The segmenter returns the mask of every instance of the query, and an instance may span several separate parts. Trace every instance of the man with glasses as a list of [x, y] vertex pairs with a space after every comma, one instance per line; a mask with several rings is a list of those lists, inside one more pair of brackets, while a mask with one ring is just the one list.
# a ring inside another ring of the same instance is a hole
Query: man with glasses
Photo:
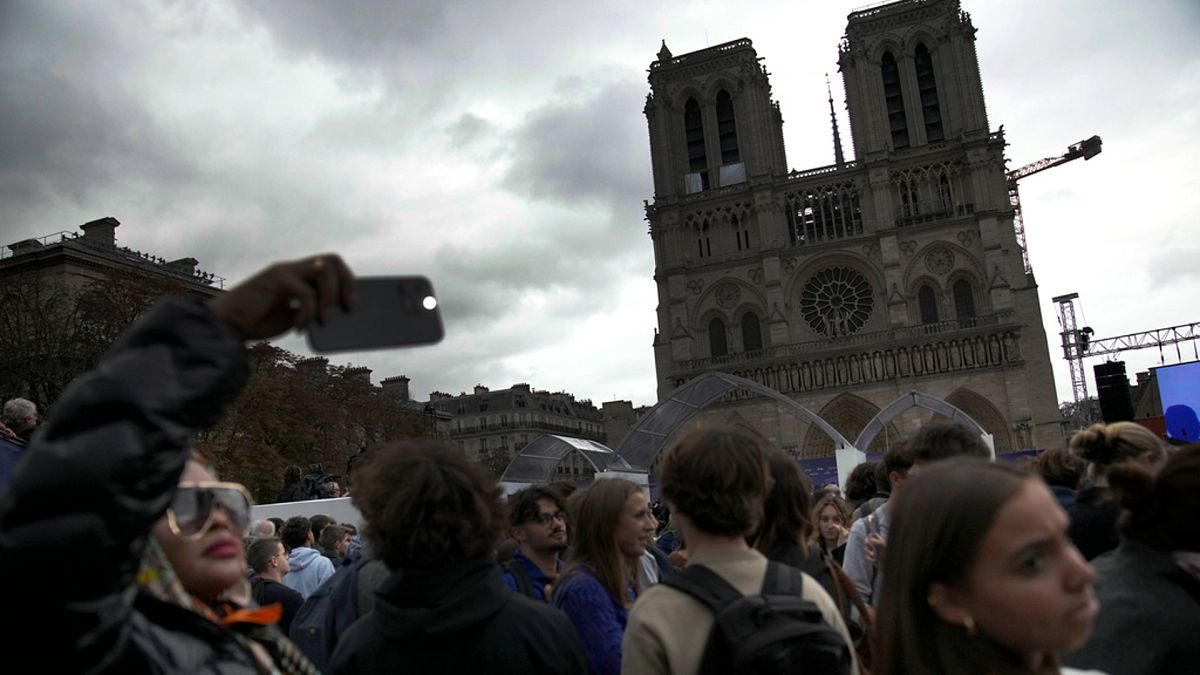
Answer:
[[258, 605], [265, 607], [275, 603], [281, 603], [282, 615], [278, 623], [280, 630], [287, 634], [293, 619], [303, 602], [303, 597], [296, 591], [283, 584], [283, 578], [290, 570], [288, 556], [281, 541], [275, 537], [255, 539], [249, 547], [247, 553], [247, 563], [258, 574], [252, 584], [253, 598]]
[[554, 582], [563, 564], [560, 555], [568, 547], [568, 538], [565, 505], [562, 495], [544, 486], [532, 486], [509, 496], [509, 511], [510, 533], [518, 546], [513, 558], [503, 564], [503, 579], [510, 588], [536, 600], [546, 601], [546, 587]]

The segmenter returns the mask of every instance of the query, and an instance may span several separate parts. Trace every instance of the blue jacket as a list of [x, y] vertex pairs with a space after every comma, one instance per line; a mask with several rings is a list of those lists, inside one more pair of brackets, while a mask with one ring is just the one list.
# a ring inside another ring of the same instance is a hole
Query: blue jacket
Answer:
[[4, 491], [8, 484], [14, 468], [24, 451], [26, 447], [23, 442], [5, 437], [0, 437], [0, 494]]
[[290, 552], [288, 558], [291, 570], [284, 576], [283, 581], [285, 585], [300, 593], [302, 597], [306, 598], [336, 572], [332, 562], [315, 549], [306, 547], [299, 547]]
[[[518, 564], [522, 565], [530, 584], [534, 599], [545, 601], [545, 586], [552, 583], [553, 579], [544, 573], [539, 566], [523, 554], [519, 549], [515, 552], [513, 560]], [[502, 579], [507, 586], [514, 591], [521, 592], [519, 585], [512, 572], [508, 569], [502, 566], [501, 571]], [[561, 571], [563, 564], [560, 559], [556, 564], [556, 572]]]
[[[628, 617], [628, 609], [604, 588], [589, 569], [580, 567], [566, 577], [554, 592], [554, 604], [568, 616], [582, 640], [590, 672], [594, 675], [617, 675], [621, 670], [621, 644]], [[631, 586], [628, 590], [629, 601], [633, 601], [635, 594]]]

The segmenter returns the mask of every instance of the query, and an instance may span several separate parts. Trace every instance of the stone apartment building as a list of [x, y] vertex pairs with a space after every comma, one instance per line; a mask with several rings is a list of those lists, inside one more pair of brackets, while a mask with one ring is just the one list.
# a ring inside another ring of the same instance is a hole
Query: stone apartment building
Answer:
[[[507, 389], [494, 391], [485, 386], [477, 385], [472, 393], [454, 396], [441, 392], [431, 392], [429, 403], [436, 411], [453, 416], [448, 423], [448, 436], [469, 456], [483, 462], [499, 475], [515, 455], [527, 444], [546, 434], [586, 439], [603, 443], [607, 440], [604, 424], [599, 410], [588, 399], [578, 399], [566, 392], [550, 392], [531, 388], [529, 384], [519, 383]], [[571, 455], [564, 459], [558, 471], [564, 478], [576, 478], [587, 473], [590, 467], [581, 456]]]
[[83, 224], [78, 232], [65, 232], [13, 242], [0, 247], [0, 391], [5, 396], [25, 396], [45, 406], [53, 402], [73, 376], [91, 367], [108, 346], [143, 309], [164, 294], [189, 294], [207, 298], [222, 292], [224, 278], [199, 270], [196, 259], [188, 257], [171, 260], [118, 245], [115, 233], [120, 221], [109, 216]]
[[[1004, 132], [989, 125], [975, 45], [976, 28], [957, 0], [903, 0], [851, 13], [837, 55], [846, 95], [853, 159], [845, 159], [834, 120], [835, 164], [797, 172], [787, 168], [780, 104], [772, 99], [768, 70], [750, 40], [744, 38], [675, 57], [665, 43], [650, 68], [646, 106], [655, 196], [645, 209], [654, 250], [658, 303], [654, 345], [659, 399], [706, 370], [730, 372], [776, 389], [819, 414], [851, 440], [882, 407], [912, 390], [932, 394], [964, 410], [994, 435], [997, 453], [1063, 442], [1035, 275], [1023, 265], [1005, 179]], [[832, 455], [832, 441], [773, 402], [749, 394], [726, 400], [704, 416], [743, 419], [798, 456], [808, 458]], [[907, 434], [920, 420], [908, 414], [878, 438], [874, 450]], [[805, 136], [826, 139], [827, 131], [811, 129]]]
[[9, 281], [18, 277], [39, 274], [46, 278], [62, 279], [74, 284], [90, 281], [104, 281], [114, 273], [122, 273], [132, 277], [179, 285], [188, 292], [207, 297], [215, 296], [223, 289], [225, 278], [200, 270], [196, 259], [187, 257], [169, 261], [153, 254], [118, 245], [115, 232], [120, 223], [115, 217], [105, 217], [85, 223], [79, 227], [82, 233], [63, 231], [41, 237], [27, 239], [7, 244], [0, 251], [0, 280]]

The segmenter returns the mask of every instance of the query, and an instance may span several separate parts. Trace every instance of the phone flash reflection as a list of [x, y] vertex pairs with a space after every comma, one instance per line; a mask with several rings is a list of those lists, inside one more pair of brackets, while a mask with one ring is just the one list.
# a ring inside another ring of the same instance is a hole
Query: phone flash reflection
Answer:
[[427, 310], [432, 310], [436, 308], [438, 304], [436, 299], [432, 296], [427, 296], [422, 300], [423, 307]]

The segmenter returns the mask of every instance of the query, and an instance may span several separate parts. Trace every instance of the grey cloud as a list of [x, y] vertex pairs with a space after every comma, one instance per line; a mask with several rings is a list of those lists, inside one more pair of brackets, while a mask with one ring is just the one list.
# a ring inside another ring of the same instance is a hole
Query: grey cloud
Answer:
[[520, 194], [572, 204], [579, 204], [597, 200], [611, 204], [636, 203], [637, 195], [649, 195], [652, 188], [649, 177], [649, 153], [644, 120], [640, 112], [647, 87], [639, 81], [623, 80], [604, 85], [591, 96], [577, 94], [548, 104], [530, 113], [523, 124], [513, 133], [514, 161], [503, 185]]
[[89, 16], [84, 11], [72, 12], [48, 3], [4, 3], [0, 32], [0, 205], [0, 219], [13, 220], [32, 206], [56, 198], [80, 203], [88, 192], [118, 182], [142, 181], [175, 185], [194, 179], [195, 170], [134, 97], [128, 95], [129, 83], [123, 78], [134, 55], [114, 52], [105, 46], [129, 37], [128, 17], [116, 12]]
[[1172, 247], [1151, 259], [1148, 266], [1149, 275], [1152, 287], [1159, 288], [1175, 285], [1191, 280], [1200, 281], [1200, 248], [1189, 249]]
[[447, 126], [445, 130], [452, 147], [462, 149], [473, 145], [494, 133], [496, 129], [494, 124], [488, 120], [468, 112], [463, 114], [452, 124]]
[[322, 0], [259, 0], [254, 2], [236, 2], [232, 5], [245, 15], [258, 21], [271, 32], [279, 48], [290, 53], [313, 56], [352, 66], [368, 66], [381, 69], [396, 65], [402, 55], [427, 48], [446, 32], [446, 4], [435, 0], [424, 1], [360, 0], [351, 3], [329, 2]]

